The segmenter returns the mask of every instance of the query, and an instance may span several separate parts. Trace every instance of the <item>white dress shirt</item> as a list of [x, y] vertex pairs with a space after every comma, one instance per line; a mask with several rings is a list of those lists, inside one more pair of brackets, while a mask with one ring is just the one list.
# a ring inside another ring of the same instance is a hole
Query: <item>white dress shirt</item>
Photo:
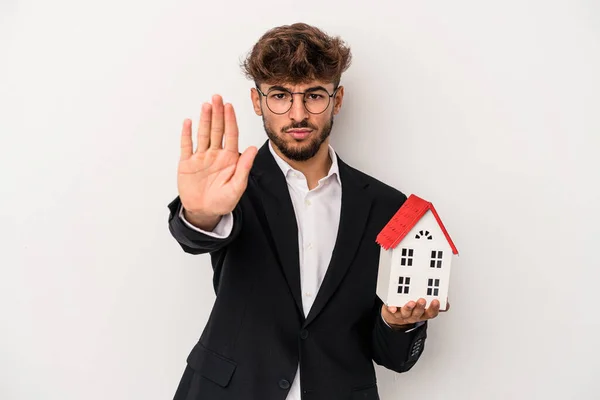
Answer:
[[[338, 169], [337, 156], [330, 145], [329, 154], [332, 162], [328, 175], [319, 180], [317, 187], [309, 190], [306, 178], [301, 172], [294, 169], [275, 152], [269, 140], [269, 148], [278, 165], [281, 169], [286, 179], [296, 218], [298, 230], [298, 240], [302, 303], [304, 315], [308, 315], [325, 275], [331, 258], [338, 232], [341, 208], [341, 182]], [[206, 232], [195, 227], [185, 220], [182, 208], [179, 215], [190, 228], [214, 237], [225, 238], [231, 233], [233, 226], [233, 217], [231, 213], [223, 217], [212, 232]], [[286, 400], [301, 400], [300, 377], [300, 370], [299, 366]]]
[[[332, 254], [337, 236], [340, 219], [342, 191], [337, 158], [333, 148], [329, 145], [329, 154], [332, 162], [328, 175], [319, 180], [317, 187], [309, 190], [306, 178], [302, 173], [294, 169], [275, 152], [269, 140], [269, 148], [278, 165], [281, 169], [285, 177], [295, 213], [298, 230], [298, 243], [301, 286], [304, 315], [308, 315], [326, 273]], [[195, 230], [217, 238], [225, 238], [231, 233], [233, 226], [233, 218], [232, 213], [224, 216], [212, 232], [206, 232], [195, 227], [185, 220], [182, 207], [180, 211], [180, 216], [186, 225]], [[300, 370], [299, 366], [286, 400], [301, 400], [300, 377]]]

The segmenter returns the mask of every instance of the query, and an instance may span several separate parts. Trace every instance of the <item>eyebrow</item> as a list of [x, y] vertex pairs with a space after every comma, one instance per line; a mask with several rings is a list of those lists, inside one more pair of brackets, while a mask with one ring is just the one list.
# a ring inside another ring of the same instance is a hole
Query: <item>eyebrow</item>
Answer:
[[[282, 86], [279, 86], [275, 85], [277, 86], [272, 86], [266, 91], [276, 90], [280, 90], [285, 91], [292, 92], [291, 90]], [[325, 88], [322, 86], [315, 86], [305, 90], [305, 92], [310, 92], [318, 90], [324, 90], [329, 93], [329, 91]]]

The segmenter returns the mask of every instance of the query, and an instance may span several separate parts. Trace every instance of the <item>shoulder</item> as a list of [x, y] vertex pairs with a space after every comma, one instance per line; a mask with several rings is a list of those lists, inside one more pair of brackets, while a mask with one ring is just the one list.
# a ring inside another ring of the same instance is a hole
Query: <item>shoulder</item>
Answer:
[[353, 177], [364, 183], [375, 202], [381, 205], [399, 208], [403, 204], [407, 197], [402, 191], [366, 173], [344, 163], [342, 168], [347, 169]]

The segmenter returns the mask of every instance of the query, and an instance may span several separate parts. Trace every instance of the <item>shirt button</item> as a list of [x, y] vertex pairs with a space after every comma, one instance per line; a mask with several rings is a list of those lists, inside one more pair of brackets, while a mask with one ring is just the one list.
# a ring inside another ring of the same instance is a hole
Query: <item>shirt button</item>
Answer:
[[305, 205], [310, 206], [311, 204], [310, 200], [306, 199], [305, 201]]
[[305, 292], [305, 296], [307, 297], [311, 297], [313, 295], [309, 292]]
[[309, 242], [306, 247], [308, 250], [312, 249], [313, 247], [312, 243]]
[[279, 387], [286, 390], [290, 388], [290, 382], [288, 380], [284, 379], [283, 379], [279, 381]]

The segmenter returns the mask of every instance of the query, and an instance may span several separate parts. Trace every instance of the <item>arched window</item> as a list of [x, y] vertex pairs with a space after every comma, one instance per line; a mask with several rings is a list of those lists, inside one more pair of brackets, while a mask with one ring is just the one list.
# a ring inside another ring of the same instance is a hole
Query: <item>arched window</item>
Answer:
[[429, 231], [424, 231], [422, 230], [417, 233], [415, 237], [416, 239], [427, 238], [428, 240], [432, 240], [433, 238]]

